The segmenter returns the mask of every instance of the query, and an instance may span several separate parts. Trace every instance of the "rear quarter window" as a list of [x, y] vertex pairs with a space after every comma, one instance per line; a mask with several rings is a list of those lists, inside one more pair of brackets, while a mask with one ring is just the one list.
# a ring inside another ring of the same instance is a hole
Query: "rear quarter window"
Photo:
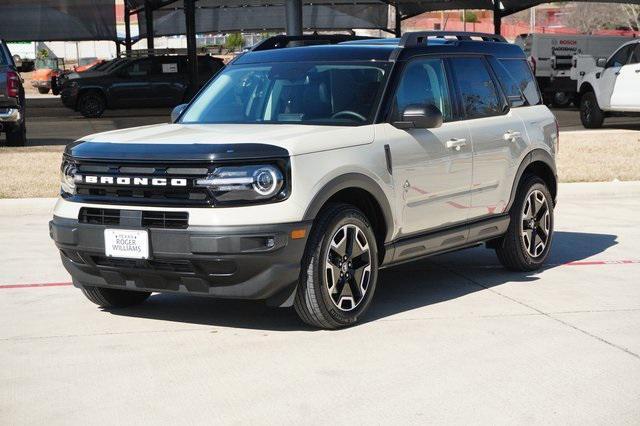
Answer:
[[538, 87], [528, 62], [524, 59], [501, 59], [497, 61], [498, 66], [494, 67], [496, 73], [505, 93], [509, 99], [512, 107], [536, 105], [541, 104], [541, 99]]

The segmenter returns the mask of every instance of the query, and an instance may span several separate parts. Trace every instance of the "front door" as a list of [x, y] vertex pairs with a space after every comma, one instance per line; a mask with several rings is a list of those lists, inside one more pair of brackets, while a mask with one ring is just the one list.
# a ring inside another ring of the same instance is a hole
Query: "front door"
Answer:
[[605, 68], [600, 74], [599, 93], [597, 93], [598, 101], [601, 108], [606, 109], [611, 108], [614, 89], [623, 66], [627, 64], [632, 51], [633, 45], [625, 45], [618, 50], [607, 62]]
[[470, 190], [472, 170], [472, 154], [470, 137], [466, 124], [454, 121], [454, 117], [445, 65], [443, 59], [425, 58], [418, 58], [409, 63], [404, 70], [393, 104], [392, 121], [399, 120], [402, 112], [407, 106], [419, 104], [430, 104], [436, 106], [443, 113], [444, 123], [441, 128], [400, 130], [389, 124], [386, 132], [393, 159], [393, 171], [397, 200], [401, 200], [401, 234], [406, 235], [460, 223], [466, 220], [470, 203]]
[[632, 45], [633, 47], [631, 55], [626, 65], [622, 66], [616, 80], [611, 99], [611, 107], [617, 110], [634, 111], [640, 111], [640, 42]]
[[154, 64], [151, 58], [144, 58], [135, 61], [116, 72], [116, 76], [113, 81], [109, 90], [114, 105], [120, 108], [145, 107], [152, 105], [154, 97], [150, 80], [153, 70]]

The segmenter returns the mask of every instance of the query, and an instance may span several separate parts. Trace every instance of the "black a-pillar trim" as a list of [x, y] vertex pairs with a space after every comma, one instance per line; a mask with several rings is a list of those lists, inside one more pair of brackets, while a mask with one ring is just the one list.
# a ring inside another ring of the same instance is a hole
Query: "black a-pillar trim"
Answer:
[[195, 2], [197, 0], [184, 0], [185, 26], [186, 30], [188, 63], [189, 69], [190, 91], [188, 95], [190, 99], [198, 89], [198, 77], [196, 37]]

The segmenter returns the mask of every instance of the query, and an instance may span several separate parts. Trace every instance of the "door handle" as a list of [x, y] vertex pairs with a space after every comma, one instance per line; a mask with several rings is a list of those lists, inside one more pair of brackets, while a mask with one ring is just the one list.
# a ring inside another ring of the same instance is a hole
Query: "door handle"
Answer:
[[446, 142], [446, 147], [449, 149], [455, 149], [456, 151], [460, 151], [461, 147], [466, 146], [467, 142], [467, 140], [463, 138], [452, 138]]
[[508, 130], [503, 136], [505, 141], [512, 141], [516, 139], [521, 136], [521, 132], [510, 130]]
[[636, 69], [635, 72], [636, 73], [640, 73], [640, 69]]

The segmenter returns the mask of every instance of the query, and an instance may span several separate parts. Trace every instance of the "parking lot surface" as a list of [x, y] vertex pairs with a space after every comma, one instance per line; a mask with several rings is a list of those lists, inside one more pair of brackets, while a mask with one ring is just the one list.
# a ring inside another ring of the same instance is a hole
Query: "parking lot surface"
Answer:
[[554, 245], [547, 267], [538, 273], [510, 273], [500, 268], [493, 252], [482, 247], [444, 255], [382, 272], [375, 300], [362, 325], [341, 331], [314, 331], [301, 324], [292, 310], [269, 309], [259, 303], [226, 301], [171, 295], [154, 295], [143, 306], [105, 312], [89, 302], [71, 286], [46, 229], [54, 200], [0, 200], [0, 365], [0, 424], [77, 424], [264, 423], [268, 424], [473, 423], [637, 424], [640, 419], [640, 224], [640, 183], [561, 184]]

